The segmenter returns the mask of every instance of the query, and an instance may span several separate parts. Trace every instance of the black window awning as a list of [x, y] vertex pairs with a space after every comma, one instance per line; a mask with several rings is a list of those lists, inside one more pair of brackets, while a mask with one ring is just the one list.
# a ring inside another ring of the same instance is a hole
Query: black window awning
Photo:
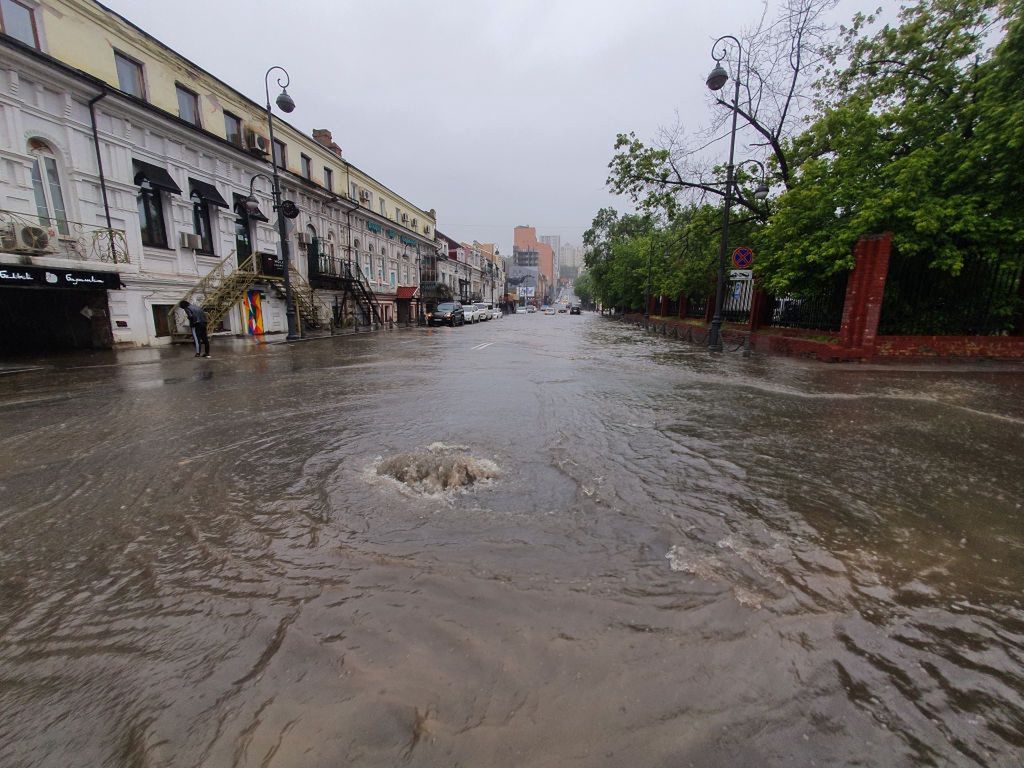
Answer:
[[221, 207], [229, 208], [229, 205], [220, 194], [214, 185], [194, 179], [190, 177], [189, 182], [190, 188], [192, 193], [198, 196], [207, 203]]
[[139, 185], [143, 181], [147, 181], [152, 187], [160, 189], [176, 194], [181, 194], [181, 190], [176, 184], [166, 169], [161, 167], [133, 159], [133, 168], [135, 172], [134, 182]]

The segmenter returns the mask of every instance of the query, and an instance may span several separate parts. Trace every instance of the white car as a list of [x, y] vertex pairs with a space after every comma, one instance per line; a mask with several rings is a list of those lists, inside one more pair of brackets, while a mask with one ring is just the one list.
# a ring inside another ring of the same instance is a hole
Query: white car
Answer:
[[497, 308], [492, 308], [492, 319], [497, 319], [502, 318], [503, 314], [501, 310]]
[[516, 314], [527, 314], [528, 311], [526, 306], [520, 306], [516, 308]]
[[467, 302], [462, 305], [465, 316], [465, 323], [476, 323], [483, 320], [485, 311], [482, 304], [476, 303], [469, 303]]

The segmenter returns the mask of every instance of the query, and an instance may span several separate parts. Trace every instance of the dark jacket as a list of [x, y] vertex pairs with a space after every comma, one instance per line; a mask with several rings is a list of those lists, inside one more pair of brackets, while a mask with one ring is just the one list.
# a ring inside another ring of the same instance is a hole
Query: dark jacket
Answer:
[[189, 325], [194, 327], [198, 325], [207, 323], [207, 318], [202, 308], [194, 304], [189, 304], [188, 308], [184, 308], [184, 311], [188, 319]]

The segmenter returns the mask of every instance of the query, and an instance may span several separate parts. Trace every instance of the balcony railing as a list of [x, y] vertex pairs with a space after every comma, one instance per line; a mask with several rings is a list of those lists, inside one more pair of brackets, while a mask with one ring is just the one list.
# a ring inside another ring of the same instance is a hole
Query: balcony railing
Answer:
[[38, 216], [0, 210], [0, 251], [30, 256], [50, 256], [75, 260], [112, 263], [130, 263], [125, 231], [59, 219], [41, 223]]

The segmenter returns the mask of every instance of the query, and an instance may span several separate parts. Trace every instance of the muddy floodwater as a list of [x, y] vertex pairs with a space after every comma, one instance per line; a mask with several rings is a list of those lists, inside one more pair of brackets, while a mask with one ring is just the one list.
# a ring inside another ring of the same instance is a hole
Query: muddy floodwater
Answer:
[[214, 340], [212, 360], [195, 360], [185, 347], [4, 363], [0, 368], [0, 767], [396, 766], [1020, 766], [1024, 760], [1024, 377], [1004, 367], [897, 369], [718, 355], [593, 316], [527, 315], [455, 329], [417, 329], [277, 346]]

